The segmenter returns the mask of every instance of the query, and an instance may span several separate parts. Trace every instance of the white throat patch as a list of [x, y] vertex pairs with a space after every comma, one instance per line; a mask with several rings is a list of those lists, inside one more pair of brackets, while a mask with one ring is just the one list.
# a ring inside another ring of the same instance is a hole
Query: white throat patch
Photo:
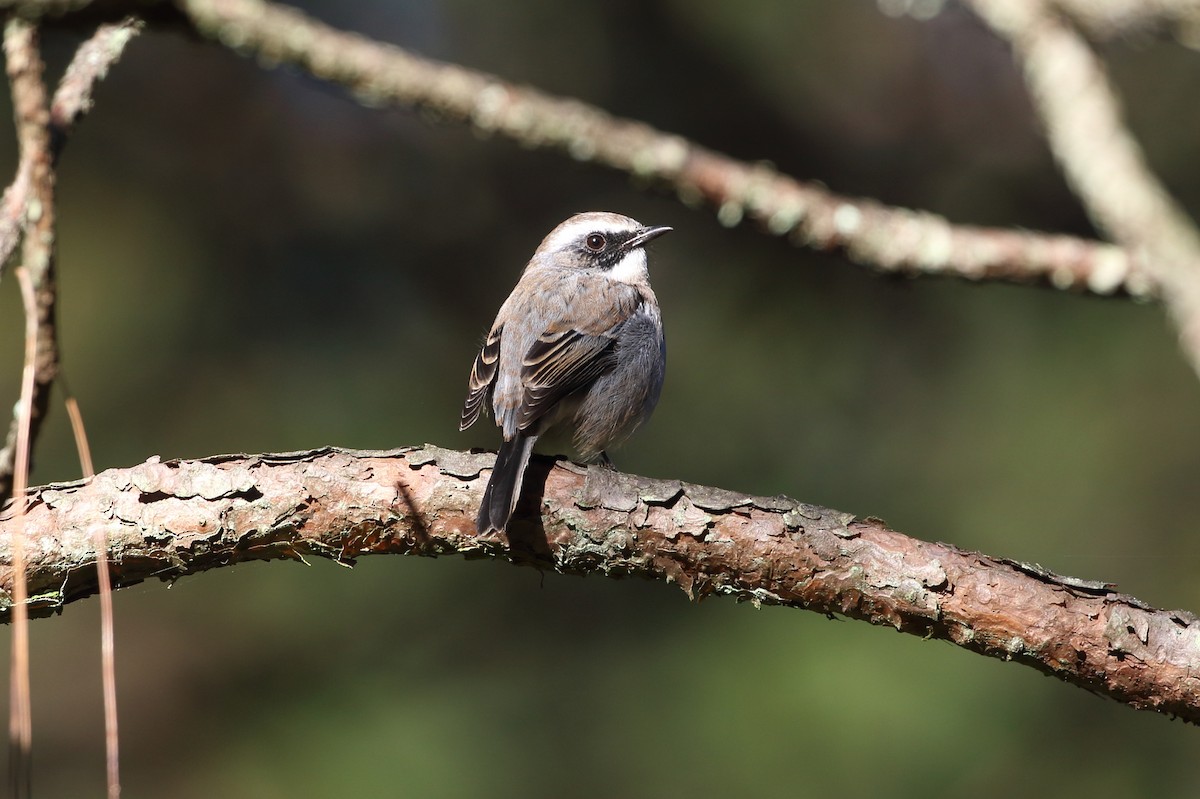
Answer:
[[642, 284], [648, 282], [648, 262], [645, 250], [639, 247], [625, 254], [608, 272], [609, 278], [615, 281], [631, 284]]

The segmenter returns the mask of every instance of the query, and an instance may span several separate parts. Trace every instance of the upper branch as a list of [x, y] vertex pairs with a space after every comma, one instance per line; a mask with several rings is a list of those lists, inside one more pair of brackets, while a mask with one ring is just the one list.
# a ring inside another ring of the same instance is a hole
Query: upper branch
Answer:
[[1193, 369], [1200, 374], [1200, 231], [1150, 169], [1140, 147], [1126, 125], [1102, 62], [1079, 33], [1047, 8], [1044, 0], [970, 0], [978, 13], [997, 33], [1010, 41], [1022, 65], [1031, 96], [1046, 131], [1050, 146], [1070, 184], [1095, 222], [1128, 250], [1145, 256], [1144, 266], [1157, 280]]
[[[353, 452], [330, 449], [284, 455], [226, 456], [197, 461], [149, 462], [130, 469], [105, 471], [91, 481], [34, 489], [24, 524], [32, 614], [45, 615], [96, 591], [96, 532], [107, 534], [113, 581], [121, 586], [156, 577], [165, 581], [242, 561], [319, 556], [347, 563], [365, 554], [461, 555], [502, 559], [571, 574], [635, 575], [677, 583], [692, 599], [714, 594], [844, 615], [924, 637], [942, 639], [979, 653], [1025, 664], [1137, 708], [1154, 709], [1200, 723], [1200, 623], [1189, 614], [1158, 610], [1097, 584], [1055, 576], [1035, 567], [906, 537], [881, 523], [779, 497], [761, 498], [669, 480], [651, 480], [539, 457], [532, 464], [525, 497], [506, 539], [478, 538], [472, 520], [493, 457], [425, 447], [386, 452]], [[0, 590], [10, 589], [12, 574], [5, 543], [0, 548]], [[7, 541], [14, 522], [0, 516], [0, 542]], [[12, 607], [5, 594], [0, 612]]]
[[258, 0], [45, 0], [0, 0], [0, 5], [31, 16], [64, 17], [63, 25], [135, 11], [172, 23], [176, 6], [199, 33], [232, 48], [257, 55], [266, 64], [289, 63], [322, 79], [345, 86], [365, 105], [389, 103], [425, 109], [448, 121], [470, 124], [480, 131], [507, 136], [528, 147], [555, 147], [579, 160], [590, 161], [672, 188], [686, 204], [705, 203], [717, 209], [720, 221], [730, 226], [747, 218], [800, 246], [845, 252], [852, 260], [885, 271], [1019, 282], [1047, 282], [1059, 288], [1150, 297], [1158, 294], [1158, 277], [1146, 269], [1139, 254], [1117, 246], [1071, 237], [1017, 230], [955, 225], [940, 215], [834, 194], [819, 184], [797, 180], [763, 164], [747, 164], [637, 121], [616, 118], [593, 106], [509, 83], [489, 74], [418, 57], [402, 49], [322, 24], [291, 8]]
[[746, 164], [640, 122], [614, 117], [591, 105], [508, 83], [495, 76], [415, 56], [399, 48], [330, 27], [289, 8], [256, 0], [180, 0], [179, 5], [199, 32], [235, 49], [256, 54], [266, 64], [292, 64], [318, 77], [347, 87], [365, 104], [389, 103], [423, 108], [448, 121], [470, 124], [482, 131], [507, 136], [529, 147], [557, 147], [579, 160], [590, 161], [672, 187], [686, 203], [704, 202], [718, 209], [721, 222], [732, 225], [747, 218], [799, 245], [821, 250], [842, 250], [852, 259], [885, 271], [1026, 282], [1047, 281], [1058, 287], [1149, 296], [1156, 292], [1156, 284], [1137, 259], [1121, 248], [1075, 238], [1013, 230], [954, 225], [939, 215], [834, 194], [817, 184], [801, 182], [762, 164]]
[[1200, 48], [1200, 0], [1053, 0], [1054, 5], [1069, 15], [1091, 34], [1098, 37], [1111, 37], [1149, 31], [1170, 30], [1180, 42], [1189, 47]]

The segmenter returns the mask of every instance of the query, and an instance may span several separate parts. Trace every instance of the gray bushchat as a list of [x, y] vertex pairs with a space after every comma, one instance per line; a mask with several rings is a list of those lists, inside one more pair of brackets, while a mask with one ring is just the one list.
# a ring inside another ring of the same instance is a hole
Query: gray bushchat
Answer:
[[504, 302], [472, 367], [459, 429], [466, 430], [489, 406], [504, 436], [477, 515], [477, 532], [504, 531], [520, 495], [525, 471], [536, 440], [553, 426], [570, 432], [582, 459], [609, 462], [605, 449], [622, 441], [650, 415], [658, 400], [664, 380], [666, 349], [658, 302], [649, 282], [645, 245], [672, 228], [646, 225], [616, 213], [590, 212], [572, 216], [549, 233], [532, 256], [509, 298]]

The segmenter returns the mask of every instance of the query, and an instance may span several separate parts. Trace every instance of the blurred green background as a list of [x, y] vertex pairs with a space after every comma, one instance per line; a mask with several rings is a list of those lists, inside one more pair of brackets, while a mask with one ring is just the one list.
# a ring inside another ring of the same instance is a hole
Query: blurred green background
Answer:
[[[81, 400], [98, 468], [227, 452], [287, 451], [327, 444], [372, 448], [429, 442], [451, 447], [496, 446], [487, 425], [459, 435], [457, 417], [474, 348], [540, 237], [571, 212], [606, 208], [678, 230], [656, 248], [653, 270], [671, 348], [667, 385], [655, 418], [616, 458], [622, 469], [765, 494], [779, 493], [887, 520], [897, 530], [1116, 584], [1153, 605], [1200, 610], [1196, 475], [1200, 472], [1200, 383], [1184, 364], [1160, 308], [1031, 288], [880, 277], [836, 257], [812, 254], [631, 185], [627, 177], [395, 110], [362, 109], [337, 89], [173, 32], [141, 36], [100, 89], [95, 110], [69, 143], [61, 168], [61, 331], [68, 382]], [[123, 777], [127, 796], [380, 797], [839, 796], [1197, 796], [1200, 730], [1103, 700], [1025, 668], [861, 624], [713, 599], [697, 606], [665, 584], [544, 576], [496, 562], [370, 558], [351, 571], [326, 562], [253, 564], [116, 595]], [[377, 1], [304, 3], [321, 20], [588, 102], [846, 193], [944, 213], [954, 221], [1094, 234], [1049, 158], [1008, 51], [957, 5], [927, 22], [886, 17], [873, 2], [722, 2]], [[103, 751], [96, 601], [33, 624], [35, 783], [40, 796], [101, 796]], [[1200, 212], [1200, 175], [1194, 167], [1200, 122], [1200, 53], [1141, 37], [1102, 46], [1151, 161], [1192, 213]], [[0, 283], [0, 403], [17, 397], [21, 323], [14, 280]], [[34, 482], [73, 479], [78, 472], [64, 412], [57, 407], [39, 446]], [[52, 62], [61, 65], [79, 39], [60, 33], [47, 41]], [[0, 175], [16, 164], [10, 124], [2, 126]]]

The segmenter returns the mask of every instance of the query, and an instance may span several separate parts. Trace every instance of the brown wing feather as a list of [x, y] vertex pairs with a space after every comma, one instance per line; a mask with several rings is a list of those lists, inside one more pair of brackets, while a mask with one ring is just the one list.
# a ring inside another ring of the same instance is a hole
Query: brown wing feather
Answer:
[[612, 335], [589, 335], [573, 329], [546, 332], [533, 344], [522, 360], [522, 381], [524, 392], [519, 412], [518, 429], [528, 430], [563, 398], [588, 385], [614, 365], [616, 338]]
[[473, 364], [469, 380], [469, 390], [461, 413], [460, 430], [464, 430], [474, 424], [484, 410], [496, 377], [500, 346], [502, 326], [497, 326], [489, 334]]

